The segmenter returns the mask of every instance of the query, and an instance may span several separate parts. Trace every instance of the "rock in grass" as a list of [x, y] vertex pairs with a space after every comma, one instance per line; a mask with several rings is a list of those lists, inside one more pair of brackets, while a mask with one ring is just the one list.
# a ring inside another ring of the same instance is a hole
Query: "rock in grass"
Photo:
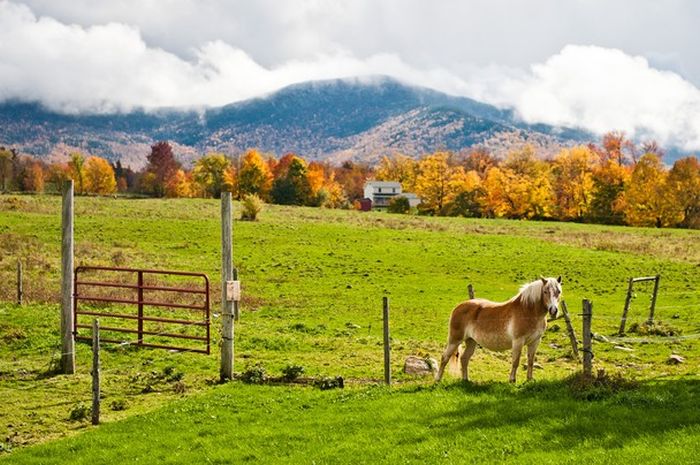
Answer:
[[408, 356], [405, 362], [404, 367], [404, 373], [412, 375], [421, 376], [425, 376], [432, 375], [434, 371], [437, 366], [437, 361], [433, 358], [422, 358], [415, 356]]
[[685, 359], [681, 356], [679, 355], [673, 354], [671, 355], [670, 355], [666, 362], [667, 364], [674, 365], [684, 363]]

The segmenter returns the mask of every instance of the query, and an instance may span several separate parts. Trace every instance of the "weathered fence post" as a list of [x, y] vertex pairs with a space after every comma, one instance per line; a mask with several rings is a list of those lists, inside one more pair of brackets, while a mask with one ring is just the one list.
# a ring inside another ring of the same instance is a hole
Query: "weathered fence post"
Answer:
[[620, 326], [619, 331], [619, 335], [623, 335], [625, 328], [627, 316], [629, 309], [632, 297], [632, 292], [633, 288], [634, 278], [630, 278], [629, 281], [627, 293]]
[[473, 299], [475, 298], [474, 291], [473, 287], [471, 283], [469, 283], [468, 286], [468, 291], [469, 299]]
[[390, 343], [389, 320], [389, 301], [387, 296], [383, 296], [383, 328], [384, 350], [384, 378], [387, 385], [391, 385], [390, 349]]
[[232, 201], [230, 192], [222, 192], [221, 196], [222, 268], [222, 335], [220, 381], [233, 380], [234, 351], [233, 347], [234, 329], [233, 297], [228, 292], [229, 287], [228, 282], [233, 281], [232, 244]]
[[21, 306], [23, 303], [23, 272], [21, 259], [17, 259], [17, 305]]
[[659, 285], [660, 275], [656, 275], [655, 277], [655, 281], [652, 298], [650, 308], [650, 312], [648, 322], [649, 325], [653, 324], [655, 308], [657, 297]]
[[144, 307], [143, 303], [144, 299], [143, 285], [144, 287], [143, 271], [137, 271], [137, 298], [138, 302], [137, 307], [137, 315], [138, 319], [137, 324], [137, 339], [137, 345], [142, 345], [143, 343], [144, 333], [143, 335], [144, 328], [143, 321], [144, 313], [143, 311]]
[[592, 361], [593, 357], [592, 346], [592, 333], [591, 329], [592, 311], [592, 302], [584, 298], [583, 303], [583, 370], [584, 376], [590, 377], [592, 373]]
[[578, 342], [571, 321], [567, 306], [564, 300], [561, 302], [562, 312], [567, 327], [567, 331], [570, 341], [572, 348], [573, 353], [577, 360], [579, 357], [578, 346]]
[[92, 350], [93, 354], [92, 367], [92, 425], [98, 425], [100, 421], [100, 346], [99, 323], [98, 319], [93, 319], [92, 338]]
[[73, 180], [67, 180], [63, 186], [62, 209], [62, 282], [61, 288], [62, 292], [62, 306], [61, 329], [62, 340], [61, 371], [65, 374], [74, 374], [75, 368], [73, 306], [73, 283], [74, 279], [73, 270], [74, 251], [73, 224], [74, 189]]

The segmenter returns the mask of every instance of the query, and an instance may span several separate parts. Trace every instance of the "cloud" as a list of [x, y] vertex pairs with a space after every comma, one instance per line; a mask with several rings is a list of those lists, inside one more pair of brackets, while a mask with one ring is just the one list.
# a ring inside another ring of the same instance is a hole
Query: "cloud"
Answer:
[[485, 91], [481, 98], [497, 103], [512, 105], [525, 121], [584, 128], [599, 135], [611, 130], [621, 130], [637, 138], [653, 138], [663, 145], [672, 145], [685, 150], [696, 150], [700, 148], [700, 89], [673, 72], [654, 69], [644, 57], [627, 55], [623, 51], [593, 46], [566, 46], [562, 51], [540, 64], [536, 64], [522, 77], [504, 79]]
[[[601, 134], [610, 130], [623, 130], [632, 137], [655, 138], [659, 143], [689, 150], [700, 150], [700, 90], [674, 72], [654, 69], [646, 58], [609, 47], [568, 45], [538, 63], [523, 67], [505, 63], [483, 63], [443, 59], [431, 61], [414, 58], [405, 46], [388, 37], [386, 49], [346, 47], [348, 41], [330, 40], [317, 49], [308, 45], [329, 36], [328, 27], [304, 31], [308, 21], [322, 19], [316, 2], [306, 2], [306, 9], [282, 8], [272, 26], [288, 23], [298, 38], [288, 43], [285, 53], [273, 60], [256, 60], [257, 51], [212, 36], [190, 47], [186, 53], [153, 44], [139, 27], [126, 22], [105, 22], [91, 25], [71, 23], [46, 16], [38, 16], [28, 6], [0, 0], [0, 101], [11, 99], [38, 101], [55, 110], [68, 113], [125, 111], [141, 108], [218, 106], [265, 94], [294, 83], [312, 80], [375, 75], [388, 75], [410, 83], [473, 98], [504, 107], [513, 107], [524, 121], [579, 127]], [[334, 16], [364, 17], [363, 4], [352, 8], [339, 2], [333, 8]], [[654, 63], [668, 62], [667, 70], [680, 61], [676, 55], [657, 53]], [[199, 24], [189, 0], [171, 0], [192, 13], [194, 24]], [[235, 23], [232, 27], [250, 34], [252, 28]], [[397, 6], [389, 2], [382, 10], [395, 11]], [[289, 36], [289, 31], [280, 31], [278, 42]], [[153, 13], [154, 3], [147, 1], [144, 7]], [[429, 55], [417, 45], [416, 56]], [[120, 15], [108, 13], [127, 22], [127, 15]], [[270, 35], [270, 30], [262, 30], [260, 36]], [[216, 9], [205, 18], [215, 17]], [[258, 42], [267, 40], [256, 36]]]

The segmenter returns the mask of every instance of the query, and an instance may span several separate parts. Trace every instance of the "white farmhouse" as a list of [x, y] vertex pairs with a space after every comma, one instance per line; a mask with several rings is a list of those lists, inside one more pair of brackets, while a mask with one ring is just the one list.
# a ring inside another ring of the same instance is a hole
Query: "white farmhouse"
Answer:
[[420, 199], [416, 194], [410, 193], [403, 193], [401, 185], [399, 182], [389, 181], [367, 181], [364, 187], [364, 198], [371, 200], [371, 208], [384, 208], [388, 207], [390, 200], [395, 197], [402, 196], [407, 198], [411, 207], [415, 207], [420, 203]]

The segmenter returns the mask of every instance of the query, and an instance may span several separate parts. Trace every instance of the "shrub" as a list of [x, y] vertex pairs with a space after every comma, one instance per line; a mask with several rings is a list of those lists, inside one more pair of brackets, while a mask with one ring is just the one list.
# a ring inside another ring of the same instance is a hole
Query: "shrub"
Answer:
[[283, 378], [287, 381], [291, 381], [296, 379], [304, 373], [304, 367], [297, 365], [288, 365], [282, 370]]
[[69, 421], [81, 421], [91, 416], [92, 412], [91, 407], [83, 403], [78, 403], [72, 407], [69, 413]]
[[390, 213], [395, 213], [404, 214], [410, 212], [410, 204], [408, 198], [401, 196], [396, 196], [390, 200], [387, 210]]
[[244, 197], [242, 203], [242, 209], [241, 220], [256, 221], [258, 213], [263, 210], [264, 202], [258, 195], [254, 194], [249, 194]]
[[265, 381], [266, 377], [266, 373], [264, 367], [259, 364], [255, 364], [244, 371], [241, 376], [241, 380], [245, 383], [250, 384], [261, 384]]

